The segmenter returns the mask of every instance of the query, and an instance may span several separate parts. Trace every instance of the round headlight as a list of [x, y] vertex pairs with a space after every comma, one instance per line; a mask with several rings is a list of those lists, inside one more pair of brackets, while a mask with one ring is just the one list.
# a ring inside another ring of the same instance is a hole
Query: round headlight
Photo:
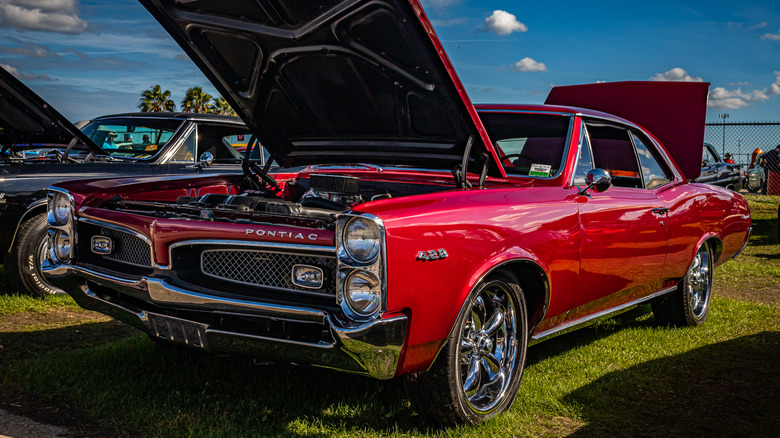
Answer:
[[69, 235], [66, 231], [62, 230], [58, 230], [54, 238], [54, 253], [57, 258], [62, 261], [66, 261], [70, 259], [71, 249], [71, 239]]
[[366, 263], [375, 259], [379, 251], [381, 239], [379, 226], [374, 221], [361, 217], [356, 217], [349, 222], [345, 227], [343, 239], [345, 248], [350, 257], [359, 262]]
[[70, 201], [66, 195], [59, 193], [54, 196], [52, 204], [53, 215], [57, 223], [61, 225], [65, 225], [69, 222], [71, 214], [71, 206]]
[[381, 286], [379, 279], [372, 273], [367, 271], [359, 270], [351, 273], [346, 280], [345, 295], [351, 309], [361, 315], [369, 315], [375, 312], [380, 306]]

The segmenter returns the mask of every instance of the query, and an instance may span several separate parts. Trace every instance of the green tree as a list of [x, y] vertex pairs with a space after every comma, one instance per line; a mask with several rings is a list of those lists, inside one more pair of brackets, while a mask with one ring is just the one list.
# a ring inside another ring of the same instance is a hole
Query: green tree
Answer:
[[175, 107], [175, 102], [170, 97], [172, 93], [168, 90], [163, 91], [160, 85], [155, 85], [141, 93], [141, 97], [137, 107], [143, 112], [155, 112], [174, 111]]
[[204, 113], [209, 113], [213, 111], [213, 105], [209, 102], [213, 99], [211, 95], [203, 91], [202, 87], [192, 87], [187, 90], [184, 98], [181, 102], [181, 107], [183, 112]]
[[225, 115], [233, 116], [237, 116], [236, 112], [233, 109], [224, 97], [220, 96], [218, 98], [214, 98], [212, 105], [215, 113]]

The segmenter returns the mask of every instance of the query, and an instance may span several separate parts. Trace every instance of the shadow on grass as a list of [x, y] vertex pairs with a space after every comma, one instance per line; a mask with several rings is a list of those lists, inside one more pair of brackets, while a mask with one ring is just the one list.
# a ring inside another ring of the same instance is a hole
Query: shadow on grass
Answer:
[[576, 432], [574, 436], [613, 436], [617, 431], [624, 436], [776, 436], [780, 426], [777, 409], [780, 404], [780, 382], [777, 365], [780, 361], [780, 332], [765, 332], [711, 345], [676, 356], [647, 362], [629, 369], [611, 373], [586, 386], [579, 388], [564, 397], [563, 402], [580, 406], [583, 419], [589, 424]]
[[770, 219], [753, 219], [752, 223], [753, 227], [752, 236], [750, 243], [751, 246], [761, 246], [774, 245], [778, 244], [778, 218], [772, 218]]
[[129, 431], [141, 431], [143, 435], [198, 436], [206, 435], [235, 436], [282, 435], [330, 436], [334, 433], [363, 431], [387, 434], [395, 432], [436, 432], [437, 426], [424, 420], [410, 407], [401, 379], [383, 381], [321, 369], [279, 364], [256, 365], [251, 358], [239, 356], [219, 356], [180, 347], [157, 345], [140, 332], [118, 323], [108, 322], [21, 333], [1, 333], [0, 382], [8, 390], [61, 402], [85, 413], [86, 418], [97, 418], [108, 427]]

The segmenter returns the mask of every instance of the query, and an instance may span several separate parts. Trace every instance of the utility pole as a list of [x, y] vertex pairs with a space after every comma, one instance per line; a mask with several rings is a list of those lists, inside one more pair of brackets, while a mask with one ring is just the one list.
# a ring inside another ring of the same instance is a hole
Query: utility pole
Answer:
[[[742, 161], [741, 160], [741, 142], [743, 141], [742, 139], [738, 139], [738, 160]], [[741, 163], [742, 162], [738, 163], [741, 164]]]
[[722, 147], [722, 151], [721, 156], [725, 156], [725, 137], [726, 119], [729, 118], [729, 114], [725, 113], [721, 113], [723, 114], [719, 114], [719, 118], [723, 118], [723, 134]]

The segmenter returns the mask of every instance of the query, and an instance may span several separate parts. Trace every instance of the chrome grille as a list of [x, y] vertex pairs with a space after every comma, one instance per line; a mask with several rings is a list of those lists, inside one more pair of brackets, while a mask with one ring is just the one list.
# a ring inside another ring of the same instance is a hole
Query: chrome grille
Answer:
[[151, 249], [149, 244], [142, 239], [130, 233], [103, 227], [100, 230], [101, 235], [108, 237], [112, 240], [114, 247], [113, 251], [109, 254], [103, 256], [104, 258], [115, 261], [145, 267], [151, 267]]
[[[317, 256], [272, 252], [270, 251], [234, 249], [230, 250], [206, 250], [201, 253], [201, 269], [204, 274], [213, 277], [232, 282], [257, 286], [262, 286], [329, 295], [335, 295], [335, 285], [333, 280], [336, 270], [336, 257]], [[323, 271], [325, 283], [321, 289], [312, 289], [301, 287], [292, 283], [292, 267], [297, 264], [302, 264], [320, 267]]]

